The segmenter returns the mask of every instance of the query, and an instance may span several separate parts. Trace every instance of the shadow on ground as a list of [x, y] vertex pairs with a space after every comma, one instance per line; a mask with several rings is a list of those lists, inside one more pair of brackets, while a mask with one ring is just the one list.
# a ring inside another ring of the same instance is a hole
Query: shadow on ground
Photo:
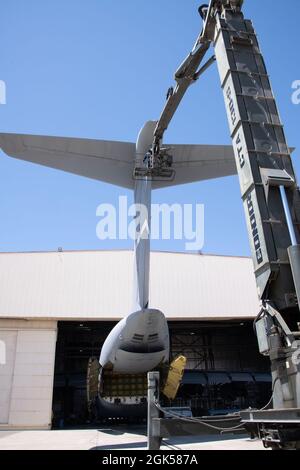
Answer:
[[[231, 435], [223, 436], [198, 436], [178, 437], [170, 439], [164, 439], [162, 443], [162, 447], [169, 447], [176, 450], [176, 446], [179, 451], [180, 450], [180, 446], [184, 445], [184, 446], [201, 444], [222, 442], [227, 441], [231, 441], [243, 439], [247, 437], [245, 434], [233, 436]], [[100, 451], [105, 450], [110, 450], [143, 449], [147, 448], [147, 440], [141, 442], [141, 441], [122, 444], [121, 443], [108, 446], [107, 445], [94, 447], [89, 450], [96, 450]], [[117, 435], [119, 434], [114, 434], [112, 429], [111, 435]], [[137, 432], [132, 432], [133, 434], [137, 434]], [[101, 432], [107, 432], [105, 431], [101, 430]]]

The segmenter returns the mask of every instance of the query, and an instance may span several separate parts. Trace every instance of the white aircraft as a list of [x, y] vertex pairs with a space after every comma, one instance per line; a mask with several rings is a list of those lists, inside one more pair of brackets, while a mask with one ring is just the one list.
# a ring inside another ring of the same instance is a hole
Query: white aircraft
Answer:
[[134, 277], [134, 301], [131, 313], [118, 323], [106, 339], [101, 352], [100, 361], [101, 371], [106, 369], [119, 374], [138, 374], [151, 371], [161, 364], [169, 362], [169, 334], [166, 318], [162, 312], [149, 307], [150, 232], [146, 238], [142, 230], [150, 229], [151, 191], [156, 189], [226, 176], [233, 175], [237, 172], [232, 146], [182, 145], [165, 145], [172, 156], [172, 170], [167, 178], [151, 178], [147, 176], [147, 159], [150, 155], [157, 121], [148, 121], [140, 132], [136, 144], [124, 142], [11, 134], [0, 134], [0, 147], [9, 156], [105, 182], [134, 190], [135, 204], [145, 204], [148, 211], [138, 223], [135, 246]]

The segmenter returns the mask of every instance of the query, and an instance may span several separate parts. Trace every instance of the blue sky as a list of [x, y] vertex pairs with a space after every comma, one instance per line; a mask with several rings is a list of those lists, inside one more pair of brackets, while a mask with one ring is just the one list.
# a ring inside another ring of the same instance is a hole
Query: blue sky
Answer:
[[[0, 79], [5, 81], [7, 86], [7, 104], [0, 107], [0, 132], [9, 132], [116, 140], [135, 141], [139, 130], [145, 121], [158, 118], [164, 104], [166, 90], [173, 82], [173, 73], [190, 50], [201, 27], [201, 20], [196, 11], [201, 2], [191, 0], [94, 0], [54, 0], [43, 2], [39, 0], [2, 0], [0, 36], [1, 52]], [[96, 236], [96, 208], [102, 202], [115, 204], [120, 196], [128, 193], [119, 188], [8, 158], [0, 152], [0, 216], [1, 220], [0, 251], [31, 251], [65, 249], [106, 249], [131, 248], [131, 242], [100, 242]], [[285, 14], [274, 0], [245, 0], [245, 15], [254, 21], [277, 99], [289, 144], [300, 148], [299, 118], [300, 107], [291, 103], [292, 82], [300, 78], [299, 26], [300, 0], [285, 0]], [[250, 251], [237, 177], [233, 177], [154, 192], [154, 202], [205, 203], [206, 216], [204, 252], [248, 256]], [[166, 135], [166, 141], [176, 143], [230, 144], [229, 131], [216, 67], [212, 67], [200, 81], [190, 89]], [[182, 251], [185, 243], [177, 241], [153, 242], [153, 249]], [[299, 152], [294, 153], [296, 172], [300, 173]]]

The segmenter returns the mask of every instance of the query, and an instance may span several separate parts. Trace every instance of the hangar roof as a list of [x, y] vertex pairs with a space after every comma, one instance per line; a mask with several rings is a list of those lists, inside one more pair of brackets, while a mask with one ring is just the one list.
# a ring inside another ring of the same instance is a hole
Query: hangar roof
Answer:
[[[10, 318], [76, 320], [118, 320], [130, 313], [132, 308], [133, 251], [85, 251], [81, 252], [4, 253], [0, 254], [0, 318]], [[252, 262], [249, 258], [215, 256], [161, 252], [152, 252], [151, 259], [150, 307], [161, 309], [170, 320], [214, 320], [254, 318], [259, 311], [259, 306]]]

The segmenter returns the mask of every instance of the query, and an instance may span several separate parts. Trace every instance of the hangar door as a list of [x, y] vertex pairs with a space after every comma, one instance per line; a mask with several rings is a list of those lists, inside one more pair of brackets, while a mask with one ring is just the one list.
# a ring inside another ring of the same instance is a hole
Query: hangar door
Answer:
[[12, 387], [13, 376], [15, 359], [17, 338], [17, 331], [10, 331], [2, 330], [0, 333], [0, 424], [8, 424], [10, 406]]

